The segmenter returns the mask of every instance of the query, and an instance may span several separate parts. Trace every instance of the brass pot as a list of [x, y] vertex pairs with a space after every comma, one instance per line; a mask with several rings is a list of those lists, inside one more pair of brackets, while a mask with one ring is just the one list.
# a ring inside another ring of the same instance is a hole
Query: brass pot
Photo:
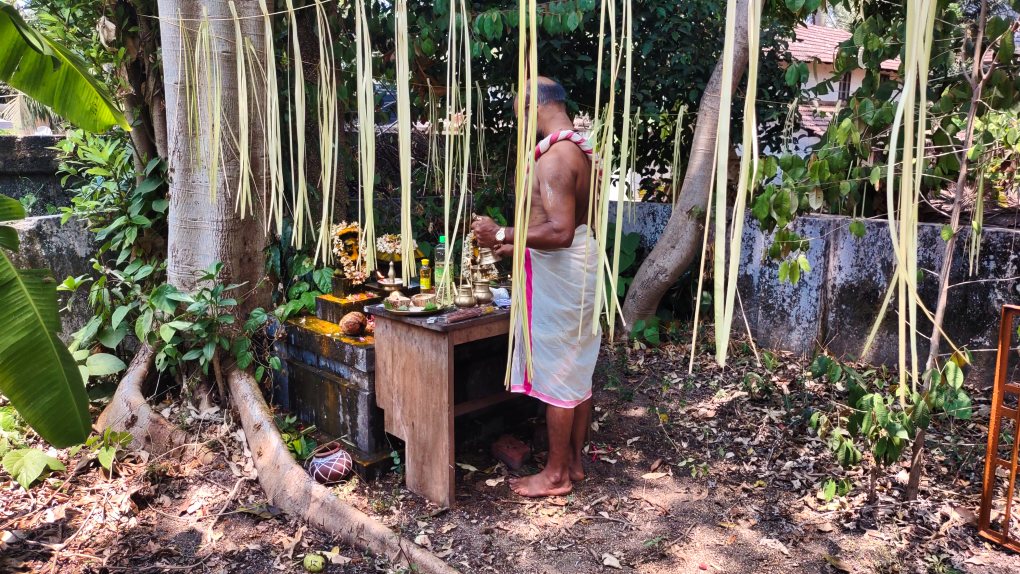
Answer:
[[472, 292], [470, 285], [461, 285], [454, 300], [454, 304], [458, 307], [463, 308], [475, 307], [477, 303], [475, 296]]
[[493, 295], [489, 286], [489, 282], [485, 280], [477, 280], [473, 282], [474, 289], [473, 290], [473, 295], [478, 305], [483, 305], [491, 303], [493, 299]]

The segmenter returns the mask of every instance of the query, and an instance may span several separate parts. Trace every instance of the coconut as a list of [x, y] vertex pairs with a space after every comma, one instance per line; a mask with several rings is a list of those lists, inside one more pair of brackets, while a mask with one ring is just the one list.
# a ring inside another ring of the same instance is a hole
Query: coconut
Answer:
[[362, 312], [350, 312], [342, 317], [339, 323], [340, 329], [343, 334], [350, 336], [357, 336], [362, 334], [368, 322], [367, 318]]

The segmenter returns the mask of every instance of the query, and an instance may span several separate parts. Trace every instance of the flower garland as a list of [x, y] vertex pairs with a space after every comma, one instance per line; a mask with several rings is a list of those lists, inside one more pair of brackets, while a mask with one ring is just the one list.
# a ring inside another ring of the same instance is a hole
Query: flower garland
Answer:
[[[401, 236], [396, 234], [385, 234], [377, 238], [376, 243], [377, 252], [389, 256], [400, 256], [402, 252], [401, 249]], [[413, 251], [417, 251], [418, 247], [416, 241], [412, 240], [413, 246]]]
[[356, 222], [344, 222], [332, 226], [332, 251], [338, 262], [337, 274], [345, 279], [349, 280], [353, 285], [362, 285], [369, 276], [365, 268], [364, 259], [359, 241], [360, 233], [360, 225]]

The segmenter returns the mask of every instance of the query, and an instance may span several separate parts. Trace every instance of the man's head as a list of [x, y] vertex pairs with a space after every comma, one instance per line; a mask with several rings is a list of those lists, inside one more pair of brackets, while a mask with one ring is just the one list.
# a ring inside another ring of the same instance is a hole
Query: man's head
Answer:
[[[549, 131], [548, 126], [556, 124], [561, 124], [565, 121], [569, 122], [569, 118], [566, 113], [566, 93], [561, 84], [551, 78], [540, 76], [534, 79], [537, 98], [537, 109], [538, 119], [536, 127], [540, 138], [544, 137]], [[529, 84], [524, 95], [525, 111], [530, 100], [531, 91]], [[516, 114], [518, 102], [515, 98], [514, 107]], [[526, 121], [526, 117], [521, 119]]]

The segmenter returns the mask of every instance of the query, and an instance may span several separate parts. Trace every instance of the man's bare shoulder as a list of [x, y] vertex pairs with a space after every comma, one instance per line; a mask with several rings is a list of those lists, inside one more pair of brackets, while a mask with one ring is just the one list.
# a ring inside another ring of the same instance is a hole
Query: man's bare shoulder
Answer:
[[543, 180], [575, 177], [588, 168], [588, 156], [575, 145], [569, 142], [564, 142], [553, 146], [541, 156], [536, 165], [539, 178]]

